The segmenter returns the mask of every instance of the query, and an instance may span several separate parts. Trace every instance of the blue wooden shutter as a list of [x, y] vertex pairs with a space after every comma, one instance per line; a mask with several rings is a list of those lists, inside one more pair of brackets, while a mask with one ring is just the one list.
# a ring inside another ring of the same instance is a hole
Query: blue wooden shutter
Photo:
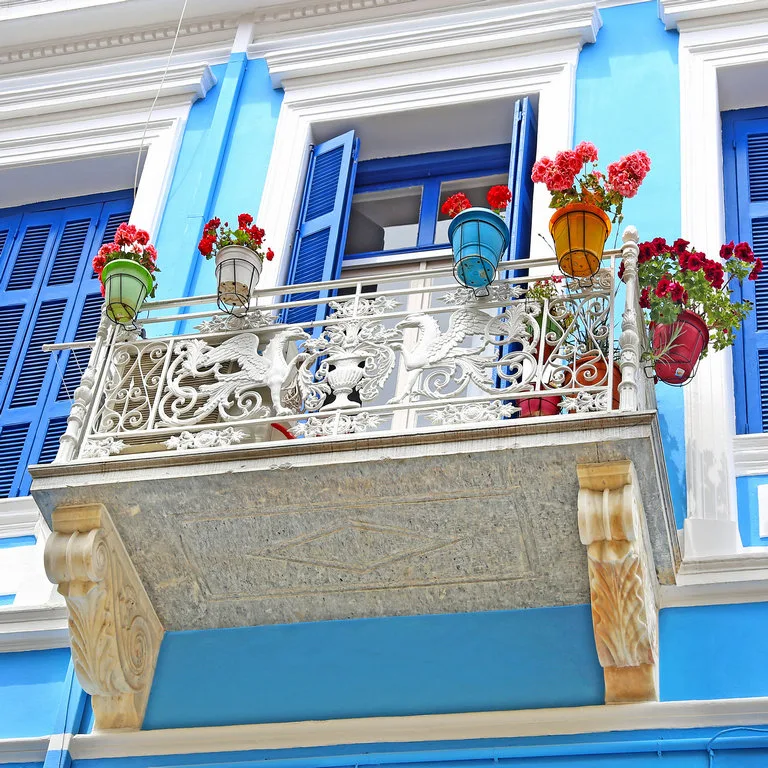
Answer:
[[[310, 157], [304, 193], [287, 281], [288, 285], [339, 279], [345, 241], [359, 145], [353, 130], [314, 147]], [[325, 318], [325, 305], [292, 308], [284, 313], [282, 322], [302, 324]], [[321, 297], [320, 291], [292, 294], [289, 300], [305, 300]], [[325, 291], [321, 295], [327, 296], [329, 292]]]
[[[529, 99], [526, 97], [515, 102], [511, 144], [508, 184], [512, 198], [505, 217], [510, 229], [509, 259], [527, 259], [530, 255], [533, 185], [531, 174], [536, 152], [536, 118]], [[525, 277], [528, 270], [505, 270], [503, 277], [507, 279], [511, 277]], [[512, 344], [500, 348], [498, 355], [502, 356], [521, 348], [520, 344]], [[498, 377], [495, 384], [500, 387], [504, 382]]]
[[[724, 168], [726, 207], [726, 239], [750, 242], [756, 255], [768, 265], [768, 111], [761, 110], [763, 116], [755, 117], [756, 109], [740, 113], [725, 113], [723, 121], [724, 135]], [[740, 434], [768, 431], [768, 272], [764, 272], [756, 282], [747, 281], [736, 291], [735, 296], [753, 301], [754, 309], [745, 320], [734, 349], [734, 376], [737, 430]]]
[[120, 221], [128, 219], [131, 198], [23, 213], [18, 225], [16, 238], [3, 269], [0, 285], [0, 322], [13, 327], [20, 297], [24, 302], [20, 321], [12, 344], [4, 342], [8, 352], [0, 362], [5, 361], [0, 379], [2, 409], [0, 416], [0, 497], [27, 494], [31, 480], [26, 470], [27, 464], [53, 460], [58, 448], [58, 439], [65, 430], [70, 404], [68, 396], [79, 385], [80, 369], [73, 354], [79, 354], [83, 368], [87, 361], [89, 352], [65, 353], [58, 359], [41, 349], [42, 344], [94, 338], [100, 317], [102, 301], [98, 281], [93, 273], [91, 259], [104, 238], [111, 214], [119, 214]]
[[506, 216], [511, 235], [510, 240], [509, 259], [527, 259], [530, 254], [532, 215], [533, 184], [531, 175], [536, 153], [536, 118], [530, 100], [526, 97], [515, 102], [515, 115], [512, 138], [508, 185], [512, 194], [512, 200]]

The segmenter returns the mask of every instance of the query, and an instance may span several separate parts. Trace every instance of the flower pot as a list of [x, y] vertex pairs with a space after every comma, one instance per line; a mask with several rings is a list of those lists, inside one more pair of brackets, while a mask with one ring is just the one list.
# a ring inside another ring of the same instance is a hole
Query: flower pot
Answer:
[[450, 223], [448, 234], [453, 250], [455, 279], [462, 285], [476, 290], [477, 294], [487, 293], [487, 286], [494, 280], [499, 261], [508, 248], [510, 240], [509, 229], [500, 216], [486, 209], [473, 207], [460, 212]]
[[691, 378], [702, 352], [708, 344], [709, 332], [705, 322], [699, 315], [684, 309], [673, 324], [655, 324], [652, 339], [652, 349], [659, 358], [655, 363], [656, 376], [666, 383], [676, 385], [684, 384]]
[[153, 288], [153, 281], [151, 273], [140, 264], [129, 259], [116, 259], [106, 264], [101, 274], [101, 278], [105, 291], [105, 311], [110, 320], [121, 325], [132, 324], [144, 301]]
[[[575, 372], [576, 386], [586, 387], [603, 386], [608, 385], [608, 363], [598, 352], [594, 351], [577, 358]], [[618, 386], [621, 380], [621, 369], [615, 361], [613, 365], [612, 400], [612, 409], [617, 410], [620, 404], [620, 398]]]
[[263, 265], [261, 258], [252, 250], [243, 246], [235, 245], [225, 247], [218, 251], [215, 258], [216, 270], [216, 275], [218, 283], [218, 306], [224, 311], [232, 314], [238, 310], [247, 310], [251, 295], [259, 280]]
[[517, 402], [520, 409], [519, 417], [523, 418], [539, 416], [548, 416], [560, 414], [560, 408], [561, 396], [547, 396], [545, 397], [535, 397], [523, 399]]
[[567, 276], [578, 278], [592, 277], [599, 270], [606, 240], [611, 230], [611, 222], [606, 213], [596, 206], [586, 203], [572, 203], [554, 212], [550, 222], [550, 232], [554, 242], [559, 268]]

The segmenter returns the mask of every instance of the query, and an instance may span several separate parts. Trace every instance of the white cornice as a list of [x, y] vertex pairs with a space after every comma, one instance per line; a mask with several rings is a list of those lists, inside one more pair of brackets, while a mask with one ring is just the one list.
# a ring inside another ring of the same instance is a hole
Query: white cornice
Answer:
[[704, 28], [726, 23], [733, 23], [738, 16], [744, 14], [752, 15], [765, 12], [768, 8], [768, 0], [659, 0], [659, 15], [668, 29], [681, 29]]
[[0, 653], [68, 647], [69, 643], [66, 606], [62, 604], [25, 608], [0, 608]]
[[668, 729], [744, 725], [768, 721], [768, 698], [666, 702], [510, 711], [354, 719], [306, 722], [140, 731], [131, 733], [107, 732], [73, 736], [70, 753], [74, 759], [223, 752], [361, 744], [403, 743], [425, 741], [492, 739], [664, 728]]
[[562, 2], [545, 6], [530, 4], [482, 9], [366, 26], [256, 42], [248, 48], [249, 56], [265, 56], [275, 86], [283, 85], [283, 81], [320, 75], [344, 74], [350, 71], [438, 58], [458, 54], [471, 57], [481, 53], [485, 56], [497, 49], [506, 53], [518, 46], [549, 44], [570, 45], [578, 50], [586, 42], [594, 42], [601, 22], [595, 2]]
[[[64, 37], [20, 48], [5, 48], [0, 51], [0, 69], [5, 73], [23, 72], [27, 74], [31, 71], [63, 66], [80, 66], [92, 63], [102, 63], [110, 58], [162, 53], [169, 49], [176, 32], [176, 24], [143, 28], [134, 28], [116, 33], [111, 30], [85, 37], [68, 38]], [[237, 27], [237, 20], [233, 18], [228, 19], [217, 18], [188, 21], [181, 26], [176, 51], [206, 50], [206, 59], [212, 64], [214, 57], [227, 58]]]
[[188, 104], [205, 95], [216, 81], [207, 63], [198, 61], [176, 64], [170, 67], [163, 82], [164, 69], [157, 61], [150, 62], [131, 62], [116, 69], [114, 65], [49, 73], [45, 75], [5, 80], [0, 94], [0, 121], [14, 121], [19, 120], [41, 122], [41, 117], [55, 116], [60, 123], [62, 113], [73, 112], [79, 116], [101, 113], [106, 114], [140, 108], [142, 102], [151, 103], [159, 90], [160, 94], [157, 103], [160, 107], [179, 104]]
[[768, 433], [738, 435], [733, 439], [734, 449], [734, 462], [737, 477], [742, 476], [768, 475]]
[[[668, 608], [713, 605], [724, 605], [761, 602], [768, 600], [768, 570], [761, 579], [750, 581], [743, 580], [697, 583], [682, 585], [660, 587], [660, 608]], [[711, 572], [708, 578], [713, 578]]]
[[[39, 522], [44, 522], [37, 506], [32, 498], [28, 496], [17, 498], [0, 500], [0, 539], [4, 538], [34, 535]], [[2, 154], [2, 149], [0, 149], [0, 157]]]

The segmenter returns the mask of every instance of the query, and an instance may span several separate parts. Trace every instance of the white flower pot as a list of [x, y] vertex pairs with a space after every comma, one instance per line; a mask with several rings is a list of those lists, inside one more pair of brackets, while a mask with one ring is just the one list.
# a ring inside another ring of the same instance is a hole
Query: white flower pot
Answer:
[[222, 248], [216, 255], [215, 260], [218, 285], [218, 303], [221, 309], [230, 313], [233, 309], [247, 309], [252, 293], [258, 283], [263, 266], [261, 258], [252, 250], [243, 246], [235, 245]]

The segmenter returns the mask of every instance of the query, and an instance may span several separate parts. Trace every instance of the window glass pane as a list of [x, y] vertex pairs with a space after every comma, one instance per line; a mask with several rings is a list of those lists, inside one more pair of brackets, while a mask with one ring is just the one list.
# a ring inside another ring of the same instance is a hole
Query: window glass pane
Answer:
[[504, 173], [496, 175], [449, 181], [445, 181], [441, 185], [438, 212], [438, 219], [435, 236], [435, 243], [448, 243], [448, 227], [451, 219], [439, 211], [447, 198], [458, 192], [463, 192], [469, 199], [474, 207], [488, 207], [486, 196], [489, 189], [493, 186], [507, 183], [508, 179]]
[[355, 194], [353, 197], [345, 251], [346, 255], [363, 253], [399, 250], [416, 247], [422, 195], [422, 188], [417, 186]]

